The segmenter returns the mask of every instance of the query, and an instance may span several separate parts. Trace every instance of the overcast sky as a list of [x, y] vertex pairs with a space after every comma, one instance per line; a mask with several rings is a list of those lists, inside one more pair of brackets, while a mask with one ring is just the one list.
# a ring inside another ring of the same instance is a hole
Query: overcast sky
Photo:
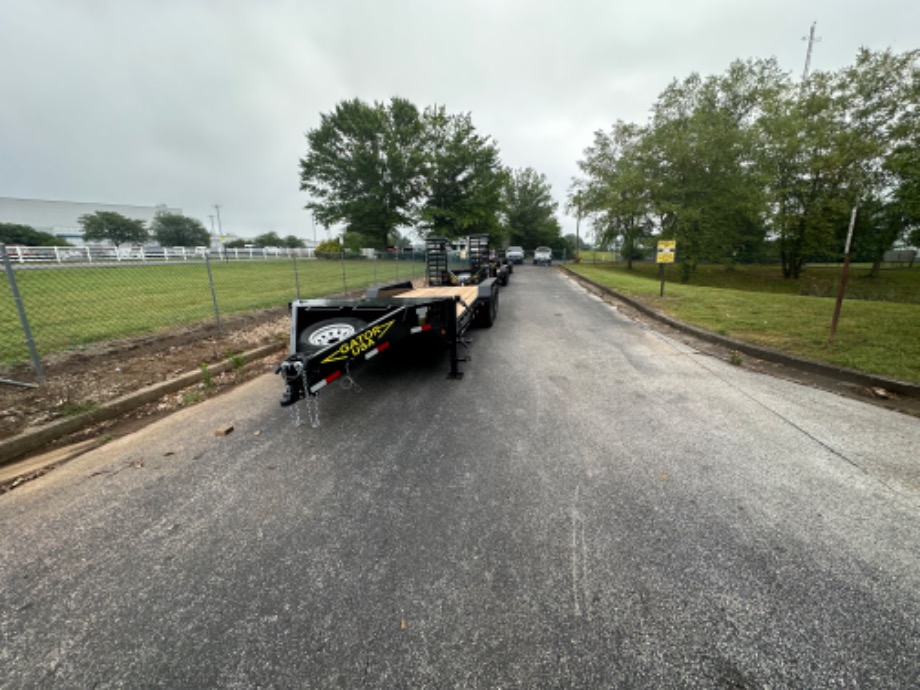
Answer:
[[782, 68], [799, 77], [804, 66], [809, 28], [817, 21], [812, 69], [833, 70], [853, 62], [859, 46], [900, 52], [920, 47], [920, 2], [916, 0], [775, 0], [771, 2], [739, 0], [267, 0], [244, 2], [211, 0], [0, 0], [0, 196], [23, 198], [178, 207], [208, 226], [218, 203], [224, 231], [248, 238], [270, 230], [312, 239], [314, 231], [299, 184], [299, 159], [305, 154], [305, 134], [341, 100], [387, 101], [396, 94], [422, 107], [439, 103], [452, 113], [470, 112], [477, 130], [497, 141], [505, 166], [534, 168], [551, 182], [565, 233], [574, 231], [574, 220], [564, 214], [564, 201], [579, 158], [595, 132], [620, 119], [643, 124], [656, 97], [675, 78], [722, 73], [734, 59], [777, 57]]

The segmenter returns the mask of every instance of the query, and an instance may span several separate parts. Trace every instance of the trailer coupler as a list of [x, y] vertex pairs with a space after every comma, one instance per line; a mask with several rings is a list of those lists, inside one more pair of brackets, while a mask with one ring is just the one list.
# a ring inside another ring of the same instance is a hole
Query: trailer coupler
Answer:
[[279, 404], [283, 407], [289, 406], [306, 397], [306, 391], [304, 383], [304, 363], [295, 355], [293, 355], [279, 365], [274, 372], [277, 374], [281, 374], [285, 381], [286, 387]]

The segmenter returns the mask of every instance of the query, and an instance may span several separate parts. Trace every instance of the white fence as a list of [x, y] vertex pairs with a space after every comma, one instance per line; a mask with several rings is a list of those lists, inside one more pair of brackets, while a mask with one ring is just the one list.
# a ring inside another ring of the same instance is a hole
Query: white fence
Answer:
[[294, 256], [305, 258], [314, 258], [313, 248], [256, 247], [211, 249], [205, 247], [188, 248], [182, 247], [169, 248], [156, 246], [134, 247], [118, 247], [102, 245], [75, 247], [33, 247], [18, 245], [6, 245], [7, 254], [13, 263], [85, 263], [202, 261], [207, 257], [221, 260], [288, 259]]

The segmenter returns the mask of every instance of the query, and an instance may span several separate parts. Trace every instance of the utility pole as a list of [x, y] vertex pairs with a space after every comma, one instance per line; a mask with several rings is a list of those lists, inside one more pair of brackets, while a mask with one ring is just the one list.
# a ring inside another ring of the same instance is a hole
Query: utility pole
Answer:
[[815, 37], [816, 22], [813, 22], [810, 29], [809, 36], [802, 37], [802, 41], [808, 40], [808, 45], [805, 64], [802, 79], [803, 83], [807, 80], [809, 72], [810, 64], [812, 55], [813, 45], [816, 42], [820, 42], [821, 39]]

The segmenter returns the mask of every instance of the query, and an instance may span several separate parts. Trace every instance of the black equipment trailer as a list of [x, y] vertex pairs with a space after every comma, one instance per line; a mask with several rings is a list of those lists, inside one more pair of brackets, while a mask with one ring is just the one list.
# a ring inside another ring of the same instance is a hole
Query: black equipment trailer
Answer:
[[490, 258], [487, 247], [487, 236], [472, 236], [469, 242], [469, 265], [455, 271], [448, 269], [448, 241], [443, 238], [429, 238], [426, 242], [426, 287], [416, 287], [410, 282], [401, 282], [369, 289], [362, 299], [318, 299], [296, 300], [291, 303], [290, 356], [276, 369], [287, 385], [280, 404], [287, 407], [301, 399], [314, 397], [326, 386], [344, 376], [348, 377], [352, 368], [413, 338], [429, 338], [446, 346], [450, 354], [449, 378], [462, 379], [459, 364], [470, 359], [459, 356], [458, 348], [471, 342], [464, 335], [474, 326], [491, 327], [498, 314], [499, 286], [509, 284], [507, 266]]

